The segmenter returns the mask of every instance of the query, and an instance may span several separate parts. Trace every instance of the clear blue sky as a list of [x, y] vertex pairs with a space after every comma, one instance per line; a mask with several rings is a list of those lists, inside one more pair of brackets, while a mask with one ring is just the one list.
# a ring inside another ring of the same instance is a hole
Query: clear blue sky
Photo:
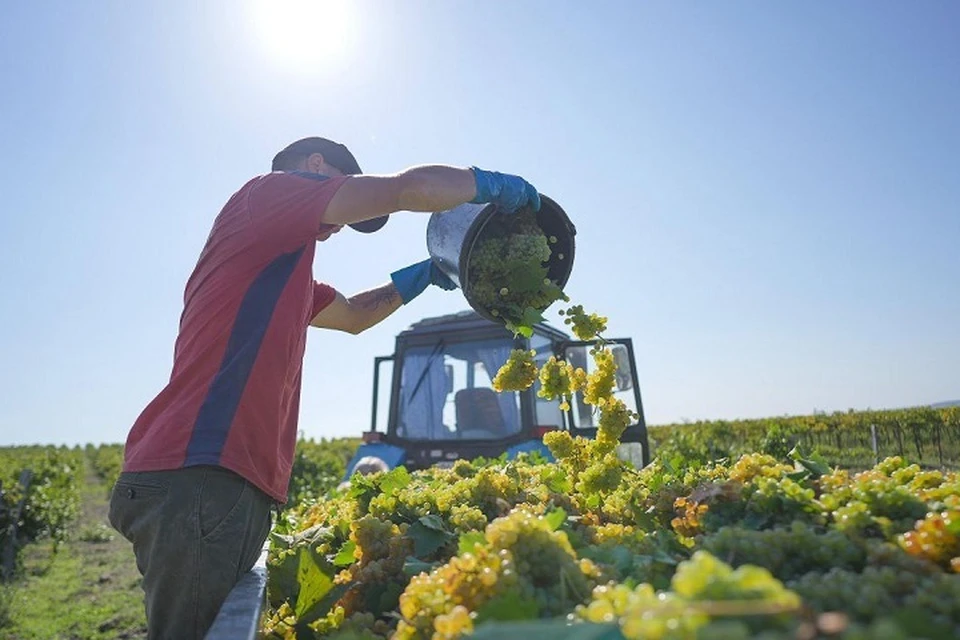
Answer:
[[[471, 164], [522, 175], [560, 203], [578, 226], [576, 266], [567, 291], [573, 299], [610, 317], [610, 335], [634, 338], [648, 422], [747, 417], [922, 404], [960, 398], [960, 5], [953, 2], [514, 2], [338, 2], [326, 19], [310, 11], [287, 23], [241, 1], [0, 2], [0, 363], [0, 444], [118, 442], [168, 377], [185, 282], [221, 204], [285, 144], [305, 135], [324, 135], [348, 143], [367, 173], [391, 172], [420, 163]], [[357, 435], [368, 425], [373, 356], [391, 353], [395, 334], [417, 318], [467, 308], [461, 293], [431, 290], [379, 326], [358, 337], [314, 330], [307, 339], [300, 427], [310, 437]], [[425, 214], [403, 213], [372, 237], [346, 231], [319, 247], [314, 274], [348, 293], [386, 281], [390, 271], [425, 258]]]

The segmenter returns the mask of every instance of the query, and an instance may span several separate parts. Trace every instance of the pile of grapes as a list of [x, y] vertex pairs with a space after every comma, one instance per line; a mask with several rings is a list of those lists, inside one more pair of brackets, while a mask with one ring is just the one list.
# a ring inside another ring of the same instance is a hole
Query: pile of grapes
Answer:
[[[492, 316], [501, 318], [510, 331], [528, 336], [532, 333], [532, 326], [543, 319], [542, 312], [557, 300], [568, 300], [558, 284], [548, 278], [547, 262], [552, 256], [551, 245], [556, 244], [557, 238], [547, 236], [537, 222], [536, 213], [527, 207], [513, 214], [497, 214], [483, 229], [482, 234], [470, 254], [467, 269], [468, 286], [473, 303], [488, 311]], [[558, 254], [557, 259], [562, 260], [566, 257]]]
[[710, 463], [661, 458], [639, 470], [615, 455], [620, 435], [633, 416], [612, 397], [614, 361], [600, 335], [607, 321], [576, 306], [566, 310], [566, 321], [580, 337], [593, 335], [595, 368], [590, 374], [553, 359], [538, 370], [526, 351], [516, 350], [496, 378], [502, 389], [526, 388], [538, 378], [547, 397], [566, 397], [579, 390], [600, 414], [597, 439], [586, 440], [559, 430], [543, 437], [556, 462], [537, 459], [459, 461], [451, 468], [436, 468], [410, 473], [403, 469], [353, 478], [350, 487], [290, 511], [275, 531], [268, 566], [269, 609], [262, 630], [266, 638], [434, 639], [524, 637], [528, 640], [750, 638], [773, 640], [828, 638], [859, 639], [960, 638], [960, 473], [925, 469], [894, 456], [863, 472], [831, 469], [818, 456], [794, 450], [782, 459], [759, 453]]

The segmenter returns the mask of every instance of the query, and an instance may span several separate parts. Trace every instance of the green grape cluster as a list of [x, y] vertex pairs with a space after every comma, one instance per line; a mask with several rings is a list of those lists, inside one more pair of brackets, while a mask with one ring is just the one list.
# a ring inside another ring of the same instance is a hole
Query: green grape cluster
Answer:
[[925, 612], [936, 624], [951, 632], [948, 637], [956, 638], [960, 637], [960, 576], [954, 573], [942, 573], [931, 576], [922, 582], [920, 586], [916, 591], [905, 598], [904, 606]]
[[588, 560], [579, 560], [564, 531], [554, 531], [546, 520], [529, 509], [517, 509], [506, 516], [493, 521], [488, 527], [485, 534], [487, 542], [495, 549], [508, 551], [515, 562], [515, 569], [521, 581], [522, 589], [521, 595], [535, 603], [541, 616], [552, 616], [564, 613], [587, 598], [594, 585], [592, 581], [597, 575], [596, 570]]
[[378, 592], [379, 586], [394, 583], [403, 585], [407, 581], [403, 571], [405, 560], [413, 552], [413, 542], [406, 534], [409, 526], [405, 523], [398, 525], [388, 520], [382, 520], [370, 514], [350, 523], [350, 540], [356, 544], [354, 555], [358, 560], [336, 576], [335, 582], [351, 586], [341, 600], [341, 605], [348, 615], [363, 612], [370, 594]]
[[836, 530], [821, 531], [807, 523], [796, 521], [786, 527], [762, 530], [753, 530], [735, 526], [726, 526], [703, 538], [700, 547], [736, 566], [747, 564], [764, 567], [782, 579], [795, 579], [811, 571], [826, 570], [831, 568], [859, 570], [865, 566], [867, 553], [863, 545], [840, 531]]
[[569, 410], [569, 397], [585, 386], [587, 377], [586, 372], [581, 368], [575, 368], [569, 363], [552, 355], [539, 369], [539, 378], [541, 385], [536, 395], [547, 400], [552, 400], [559, 397], [563, 399], [560, 405], [561, 410]]
[[551, 241], [543, 232], [536, 220], [536, 214], [527, 208], [508, 216], [497, 216], [485, 226], [470, 253], [467, 271], [468, 285], [473, 303], [486, 309], [495, 317], [501, 317], [509, 328], [518, 332], [522, 328], [529, 329], [532, 324], [540, 319], [540, 313], [557, 300], [567, 300], [559, 286], [548, 278], [547, 262], [551, 259]]
[[578, 304], [570, 307], [568, 309], [559, 311], [560, 315], [565, 315], [564, 324], [570, 325], [573, 332], [580, 340], [592, 340], [598, 337], [606, 330], [607, 326], [608, 318], [594, 313], [589, 314], [584, 311], [583, 306]]
[[410, 640], [422, 638], [454, 638], [473, 630], [472, 617], [462, 612], [475, 612], [493, 598], [516, 593], [518, 589], [516, 574], [512, 568], [513, 562], [509, 552], [500, 553], [478, 546], [474, 551], [455, 556], [446, 563], [429, 573], [422, 573], [412, 578], [399, 599], [399, 612], [402, 618], [393, 637], [397, 640]]
[[351, 538], [356, 544], [355, 555], [358, 561], [365, 564], [386, 557], [389, 551], [389, 540], [397, 528], [390, 520], [383, 520], [371, 515], [366, 515], [350, 524]]
[[497, 603], [525, 602], [530, 610], [544, 616], [558, 615], [567, 611], [587, 597], [593, 587], [592, 577], [596, 574], [591, 562], [578, 559], [565, 534], [552, 530], [544, 518], [528, 510], [517, 510], [487, 525], [483, 543], [461, 554], [429, 573], [422, 573], [412, 578], [400, 598], [399, 610], [402, 617], [394, 637], [399, 640], [417, 638], [456, 638], [471, 631], [478, 612], [496, 618]]
[[920, 587], [925, 577], [893, 567], [868, 566], [860, 572], [837, 568], [816, 572], [811, 572], [787, 583], [790, 588], [803, 597], [805, 603], [818, 611], [845, 611], [856, 619], [865, 622], [879, 618], [903, 605], [906, 599]]
[[[716, 633], [725, 626], [750, 631], [751, 627], [744, 620], [748, 617], [758, 618], [775, 629], [782, 625], [782, 619], [776, 617], [798, 611], [802, 600], [765, 569], [748, 565], [735, 569], [704, 551], [696, 551], [690, 559], [679, 565], [670, 584], [671, 590], [659, 593], [649, 584], [643, 583], [632, 589], [622, 584], [613, 584], [597, 587], [590, 602], [577, 608], [572, 617], [587, 621], [603, 623], [617, 622], [627, 639], [674, 639], [700, 637], [722, 637]], [[711, 619], [735, 618], [725, 624], [712, 627], [704, 636]]]
[[623, 475], [624, 465], [613, 453], [608, 453], [591, 464], [580, 474], [576, 489], [584, 494], [608, 493], [616, 489], [619, 485]]
[[538, 370], [534, 361], [535, 350], [513, 349], [509, 355], [508, 359], [498, 371], [492, 382], [493, 388], [497, 391], [521, 391], [526, 389], [534, 383], [538, 375]]
[[629, 409], [622, 400], [615, 398], [603, 402], [598, 423], [598, 429], [596, 443], [599, 448], [604, 451], [612, 451], [619, 443], [621, 435], [632, 422], [639, 419], [639, 414]]
[[612, 350], [605, 348], [600, 348], [594, 352], [593, 358], [597, 368], [588, 375], [584, 391], [584, 401], [588, 404], [602, 407], [612, 394], [615, 387], [615, 379], [616, 365]]

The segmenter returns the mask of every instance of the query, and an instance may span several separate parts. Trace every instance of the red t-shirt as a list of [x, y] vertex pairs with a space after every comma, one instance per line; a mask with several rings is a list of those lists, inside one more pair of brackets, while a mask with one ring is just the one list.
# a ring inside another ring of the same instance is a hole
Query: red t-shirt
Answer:
[[126, 441], [123, 471], [155, 471], [207, 464], [218, 465], [237, 472], [278, 501], [285, 502], [296, 441], [303, 356], [307, 329], [312, 318], [335, 298], [336, 290], [313, 279], [312, 266], [318, 232], [326, 226], [319, 222], [330, 199], [347, 178], [314, 179], [290, 173], [273, 173], [253, 178], [231, 197], [216, 219], [192, 275], [187, 282], [171, 377], [164, 389], [148, 404], [133, 426]]

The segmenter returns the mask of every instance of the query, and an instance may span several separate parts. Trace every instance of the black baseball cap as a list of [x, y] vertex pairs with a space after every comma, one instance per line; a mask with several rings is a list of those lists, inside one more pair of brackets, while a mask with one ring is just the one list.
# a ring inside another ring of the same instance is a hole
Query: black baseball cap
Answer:
[[[272, 171], [283, 171], [301, 159], [316, 153], [323, 155], [325, 161], [342, 172], [346, 175], [354, 175], [363, 174], [354, 156], [345, 145], [322, 137], [309, 137], [295, 141], [276, 154], [272, 162]], [[351, 228], [364, 233], [370, 233], [376, 231], [385, 225], [389, 216], [381, 216], [376, 218], [349, 224]]]

